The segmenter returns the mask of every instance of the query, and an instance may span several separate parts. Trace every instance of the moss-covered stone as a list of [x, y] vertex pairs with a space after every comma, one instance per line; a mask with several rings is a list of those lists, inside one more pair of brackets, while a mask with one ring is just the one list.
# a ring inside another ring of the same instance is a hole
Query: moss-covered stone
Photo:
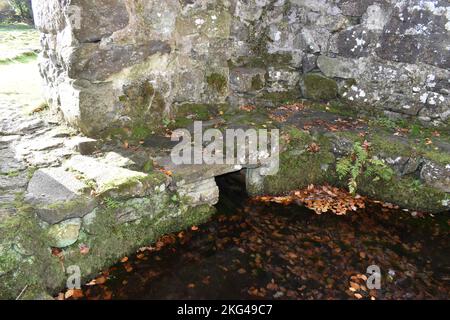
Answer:
[[206, 121], [224, 115], [230, 111], [230, 106], [227, 104], [183, 104], [179, 106], [178, 105], [176, 113], [173, 118], [173, 120], [169, 122], [168, 128], [172, 130], [182, 128], [186, 128], [193, 124], [194, 121]]
[[207, 80], [208, 86], [220, 94], [222, 94], [226, 93], [228, 85], [228, 79], [223, 75], [219, 73], [213, 73], [207, 76]]
[[108, 197], [113, 197], [120, 198], [127, 197], [138, 194], [143, 194], [143, 190], [148, 190], [145, 192], [152, 192], [156, 188], [163, 184], [163, 186], [166, 182], [167, 177], [161, 172], [154, 171], [154, 172], [147, 174], [148, 175], [143, 174], [132, 176], [120, 176], [106, 184], [100, 186], [96, 191], [99, 196]]
[[50, 288], [54, 289], [55, 283], [63, 283], [64, 277], [60, 262], [56, 257], [52, 256], [49, 244], [51, 240], [29, 207], [18, 202], [17, 207], [19, 213], [14, 217], [2, 222], [0, 229], [0, 299], [14, 299], [18, 297], [20, 292], [24, 291], [22, 297], [33, 295], [38, 292], [44, 292]]
[[267, 92], [263, 93], [260, 97], [261, 99], [270, 101], [276, 106], [278, 106], [296, 101], [298, 101], [300, 95], [300, 91], [283, 91], [279, 92]]
[[[410, 137], [394, 138], [392, 132], [370, 127], [368, 136], [364, 138], [371, 142], [371, 146], [375, 153], [382, 155], [396, 157], [400, 156], [407, 157], [424, 158], [445, 166], [450, 164], [450, 156], [448, 152], [433, 144], [418, 143], [416, 139]], [[359, 141], [361, 142], [362, 138], [355, 132], [339, 132], [337, 135], [344, 137], [354, 142]]]
[[[290, 141], [282, 147], [282, 151], [280, 155], [280, 169], [277, 175], [273, 176], [268, 176], [264, 181], [264, 193], [271, 194], [282, 194], [294, 190], [303, 188], [311, 184], [316, 184], [333, 183], [336, 178], [332, 169], [335, 161], [335, 157], [331, 151], [331, 145], [329, 140], [323, 136], [314, 136], [291, 127], [287, 132]], [[315, 143], [320, 147], [320, 151], [316, 153], [308, 152], [308, 145]]]
[[181, 230], [193, 225], [206, 222], [214, 212], [212, 208], [205, 206], [190, 208], [181, 202], [173, 202], [170, 195], [152, 196], [148, 201], [134, 202], [133, 204], [136, 216], [136, 220], [124, 223], [118, 218], [118, 214], [130, 206], [129, 202], [121, 207], [113, 209], [105, 207], [99, 209], [88, 228], [90, 235], [82, 236], [80, 240], [90, 247], [89, 255], [82, 255], [76, 247], [65, 252], [65, 259], [68, 264], [79, 266], [82, 272], [83, 279], [87, 280], [100, 270], [113, 264], [125, 255], [135, 252], [139, 247], [153, 243], [162, 235]]
[[266, 51], [264, 46], [260, 43], [259, 48], [257, 44], [256, 46], [258, 51], [263, 53], [260, 55], [255, 55], [242, 57], [238, 57], [237, 59], [228, 61], [228, 66], [232, 69], [236, 67], [257, 68], [267, 68], [267, 66], [287, 67], [291, 65], [292, 61], [292, 55], [288, 53], [278, 53], [270, 54]]
[[105, 132], [101, 136], [113, 136], [122, 139], [129, 139], [133, 141], [143, 140], [162, 127], [166, 103], [162, 93], [156, 90], [149, 81], [143, 81], [145, 82], [129, 85], [124, 88], [124, 94], [118, 98], [123, 106], [125, 115], [129, 117], [130, 122], [126, 127], [112, 126]]
[[260, 76], [261, 75], [255, 75], [252, 79], [251, 84], [252, 90], [256, 91], [260, 90], [264, 88], [264, 83]]
[[332, 100], [337, 98], [338, 94], [338, 86], [335, 80], [326, 77], [320, 74], [315, 73], [311, 73], [304, 76], [304, 93], [305, 97], [311, 99], [320, 101], [323, 100]]
[[50, 244], [52, 247], [63, 248], [67, 247], [75, 243], [78, 239], [81, 226], [81, 219], [71, 219], [51, 226], [48, 231], [48, 235], [52, 240]]
[[332, 100], [325, 104], [324, 103], [320, 103], [308, 101], [309, 102], [302, 102], [307, 105], [308, 105], [309, 108], [313, 110], [323, 111], [328, 113], [332, 113], [338, 115], [355, 118], [359, 116], [358, 112], [359, 110], [348, 104], [344, 103], [343, 103], [339, 100]]
[[[336, 158], [334, 150], [334, 135], [342, 137], [353, 143], [357, 141], [362, 143], [361, 139], [366, 139], [372, 143], [372, 154], [395, 158], [402, 156], [412, 157], [417, 156], [427, 157], [425, 153], [418, 154], [412, 146], [407, 143], [392, 142], [388, 143], [385, 135], [378, 135], [374, 131], [371, 136], [362, 138], [357, 132], [342, 132], [324, 135], [319, 133], [310, 134], [291, 127], [283, 128], [282, 136], [287, 137], [288, 143], [283, 143], [280, 156], [280, 169], [277, 175], [264, 177], [262, 193], [271, 194], [282, 194], [314, 184], [329, 184], [343, 188], [347, 188], [347, 181], [338, 179], [336, 172]], [[388, 181], [374, 179], [370, 176], [362, 175], [358, 178], [358, 192], [372, 198], [397, 204], [405, 208], [430, 212], [440, 212], [448, 210], [449, 194], [425, 184], [412, 174], [404, 176], [395, 176]], [[315, 143], [320, 147], [320, 151], [314, 153], [308, 150], [308, 145]]]
[[388, 181], [373, 181], [373, 179], [359, 179], [358, 184], [358, 188], [360, 192], [374, 199], [379, 199], [388, 202], [394, 203], [404, 208], [408, 208], [414, 210], [419, 210], [427, 212], [441, 212], [445, 210], [443, 203], [448, 196], [446, 193], [425, 185], [413, 177], [406, 176], [408, 177], [396, 177], [392, 180]]
[[[83, 226], [79, 233], [77, 242], [63, 250], [63, 261], [51, 254], [51, 247], [53, 239], [47, 225], [40, 223], [30, 208], [19, 203], [20, 214], [2, 223], [0, 233], [0, 299], [14, 299], [23, 291], [21, 298], [32, 298], [49, 297], [45, 292], [55, 293], [64, 287], [68, 276], [65, 272], [65, 268], [72, 266], [79, 266], [83, 280], [88, 280], [101, 270], [115, 263], [122, 257], [135, 251], [143, 245], [149, 245], [165, 234], [185, 229], [190, 226], [200, 224], [207, 221], [214, 212], [213, 208], [206, 206], [191, 208], [183, 198], [179, 197], [174, 198], [170, 192], [155, 191], [149, 198], [133, 199], [124, 202], [116, 201], [116, 206], [101, 205], [94, 212], [83, 219]], [[79, 249], [80, 244], [88, 246], [90, 250], [88, 254], [82, 254]], [[128, 220], [123, 218], [130, 208], [135, 212]]]

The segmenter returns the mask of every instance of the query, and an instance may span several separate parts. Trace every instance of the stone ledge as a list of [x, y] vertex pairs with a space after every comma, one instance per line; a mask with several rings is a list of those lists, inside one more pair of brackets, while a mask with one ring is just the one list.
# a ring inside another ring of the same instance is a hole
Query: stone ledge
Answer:
[[64, 167], [79, 173], [84, 179], [93, 185], [95, 192], [97, 196], [110, 196], [116, 198], [120, 198], [143, 197], [148, 195], [154, 191], [155, 187], [159, 187], [162, 185], [167, 185], [166, 179], [161, 175], [151, 175], [140, 172], [130, 170], [109, 164], [94, 158], [83, 156], [74, 156], [65, 163]]
[[41, 219], [47, 223], [54, 224], [70, 218], [78, 218], [82, 217], [94, 209], [97, 203], [96, 199], [89, 195], [91, 190], [88, 185], [76, 178], [75, 175], [61, 168], [49, 168], [47, 169], [41, 169], [35, 172], [28, 185], [25, 201], [30, 204]]

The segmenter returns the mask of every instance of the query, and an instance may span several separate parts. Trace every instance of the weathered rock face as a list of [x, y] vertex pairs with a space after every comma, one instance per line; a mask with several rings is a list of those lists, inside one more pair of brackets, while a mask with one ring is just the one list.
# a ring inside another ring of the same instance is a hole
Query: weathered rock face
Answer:
[[[188, 1], [166, 0], [101, 0], [97, 1], [65, 0], [34, 1], [35, 20], [42, 33], [42, 47], [41, 71], [46, 87], [46, 94], [51, 105], [61, 109], [67, 121], [87, 134], [96, 135], [114, 127], [155, 126], [175, 112], [180, 104], [257, 103], [271, 106], [282, 100], [304, 97], [319, 99], [342, 98], [356, 105], [379, 109], [387, 114], [418, 119], [428, 125], [446, 123], [450, 116], [450, 19], [450, 2], [443, 0], [314, 0], [192, 0]], [[320, 88], [324, 83], [328, 88]]]

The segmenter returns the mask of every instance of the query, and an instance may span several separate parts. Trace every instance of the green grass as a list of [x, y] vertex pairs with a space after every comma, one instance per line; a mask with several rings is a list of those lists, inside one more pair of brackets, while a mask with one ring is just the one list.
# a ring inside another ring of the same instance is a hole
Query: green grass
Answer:
[[40, 49], [39, 36], [39, 32], [28, 25], [24, 24], [0, 24], [0, 100], [4, 103], [16, 106], [25, 114], [35, 109], [42, 102], [41, 89], [41, 81], [37, 64], [37, 53]]
[[4, 65], [16, 63], [28, 63], [33, 61], [37, 59], [37, 55], [38, 56], [36, 52], [25, 52], [23, 53], [18, 55], [13, 58], [0, 59], [0, 65]]
[[36, 57], [36, 52], [40, 49], [39, 36], [39, 31], [28, 25], [24, 24], [0, 24], [0, 63], [22, 62], [26, 62]]

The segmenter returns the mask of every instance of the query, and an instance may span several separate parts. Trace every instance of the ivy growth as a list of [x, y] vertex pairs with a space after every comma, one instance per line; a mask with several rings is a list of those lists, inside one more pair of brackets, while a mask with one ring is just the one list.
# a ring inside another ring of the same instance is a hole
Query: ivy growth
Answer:
[[365, 142], [364, 145], [359, 142], [355, 142], [352, 154], [347, 157], [341, 158], [337, 163], [336, 169], [339, 179], [348, 179], [348, 184], [349, 190], [354, 196], [358, 188], [358, 181], [359, 177], [372, 178], [373, 182], [381, 180], [388, 181], [392, 179], [394, 174], [393, 170], [386, 165], [384, 161], [374, 157], [371, 157], [369, 153], [369, 144]]

